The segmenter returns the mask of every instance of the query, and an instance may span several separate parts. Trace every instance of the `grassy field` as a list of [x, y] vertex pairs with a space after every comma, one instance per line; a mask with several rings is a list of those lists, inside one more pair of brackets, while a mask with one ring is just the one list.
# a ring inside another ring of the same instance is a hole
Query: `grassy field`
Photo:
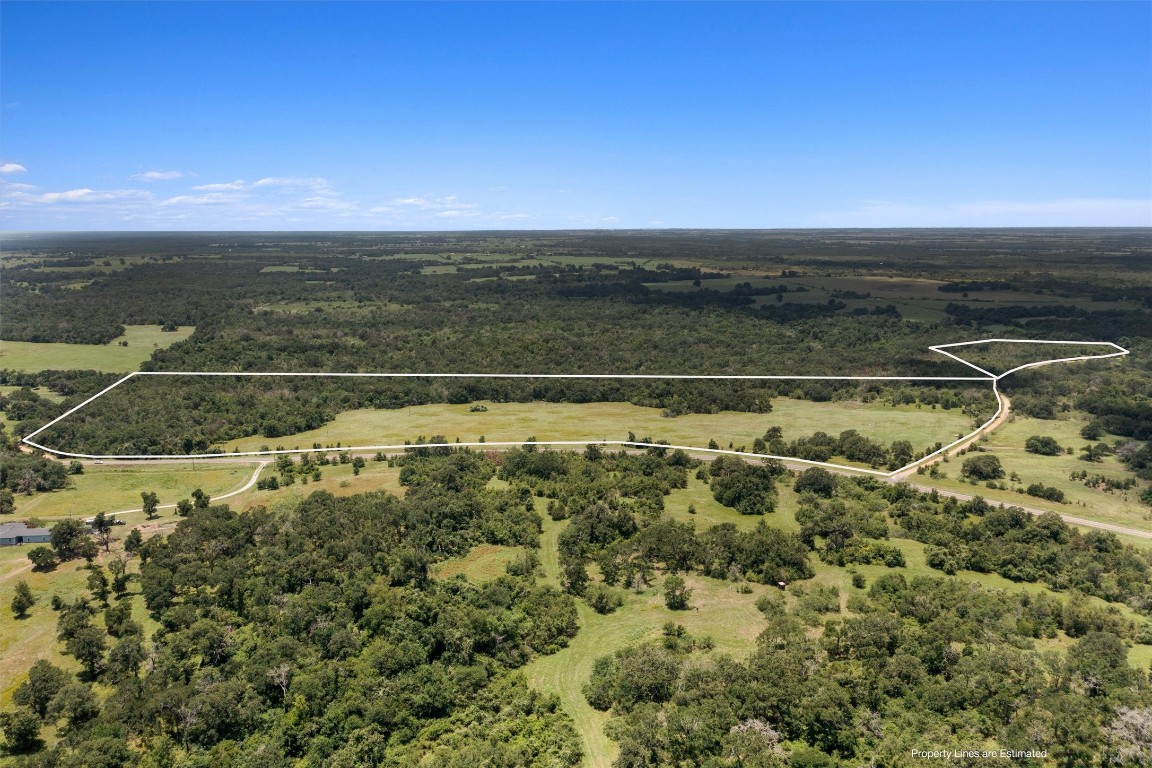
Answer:
[[[1006, 475], [1005, 482], [1011, 488], [1024, 487], [1037, 482], [1063, 490], [1068, 501], [1064, 504], [1047, 501], [1010, 490], [989, 489], [983, 483], [973, 486], [961, 479], [960, 472], [964, 457], [958, 457], [940, 466], [948, 475], [947, 479], [931, 478], [926, 475], [913, 475], [911, 482], [982, 496], [990, 500], [1055, 511], [1075, 516], [1152, 532], [1152, 508], [1139, 503], [1139, 494], [1145, 482], [1128, 491], [1107, 492], [1085, 486], [1082, 482], [1068, 478], [1071, 473], [1082, 471], [1120, 480], [1133, 475], [1114, 457], [1106, 457], [1099, 463], [1080, 460], [1079, 448], [1090, 443], [1079, 436], [1079, 431], [1088, 421], [1082, 414], [1070, 413], [1057, 420], [1039, 420], [1014, 413], [1009, 422], [990, 434], [981, 445], [1001, 460]], [[1024, 444], [1033, 435], [1052, 436], [1062, 445], [1075, 448], [1074, 455], [1043, 456], [1026, 452]], [[1021, 482], [1013, 483], [1006, 478], [1016, 472]], [[1145, 540], [1141, 546], [1152, 547], [1152, 542]]]
[[[189, 337], [195, 328], [184, 327], [172, 332], [162, 332], [158, 326], [127, 326], [124, 336], [102, 345], [0, 341], [0, 368], [33, 372], [44, 370], [93, 370], [125, 373], [136, 370], [157, 349], [164, 348]], [[128, 346], [120, 346], [121, 341], [126, 341]]]
[[[346, 496], [378, 490], [385, 490], [402, 497], [404, 489], [399, 483], [399, 468], [389, 468], [386, 463], [369, 461], [358, 476], [354, 476], [351, 464], [337, 464], [321, 467], [322, 480], [305, 483], [298, 479], [293, 485], [283, 486], [273, 491], [261, 491], [254, 488], [227, 500], [233, 508], [242, 510], [252, 506], [263, 505], [283, 504], [290, 500], [302, 498], [316, 491], [327, 491], [336, 496]], [[262, 473], [262, 477], [270, 477], [276, 474], [270, 464]]]
[[71, 488], [26, 496], [16, 495], [16, 513], [21, 516], [34, 516], [43, 520], [72, 516], [87, 517], [101, 511], [110, 512], [139, 508], [141, 504], [141, 492], [151, 491], [158, 494], [161, 504], [169, 504], [189, 497], [194, 489], [200, 488], [213, 497], [233, 490], [247, 483], [257, 462], [238, 464], [185, 463], [176, 464], [99, 465], [87, 464], [84, 474], [71, 476], [75, 484]]
[[[438, 404], [391, 410], [366, 409], [342, 412], [327, 426], [283, 439], [288, 446], [308, 447], [314, 443], [360, 446], [401, 444], [420, 436], [445, 435], [449, 440], [476, 441], [482, 436], [490, 442], [521, 441], [533, 436], [540, 440], [625, 440], [630, 430], [638, 437], [648, 436], [675, 444], [704, 447], [714, 438], [720, 445], [751, 448], [754, 439], [774, 425], [782, 427], [787, 440], [822, 430], [834, 435], [849, 428], [886, 443], [899, 439], [909, 440], [916, 449], [947, 441], [971, 430], [970, 420], [958, 411], [918, 409], [913, 406], [895, 407], [857, 402], [823, 403], [779, 398], [774, 400], [772, 414], [723, 413], [715, 414], [691, 414], [673, 418], [662, 418], [659, 410], [622, 403], [565, 404], [561, 403], [483, 403], [488, 412], [469, 412], [469, 405]], [[225, 443], [224, 450], [258, 450], [268, 439], [254, 436]]]
[[[573, 719], [586, 751], [585, 765], [594, 768], [608, 768], [615, 756], [617, 747], [603, 732], [609, 714], [592, 709], [580, 691], [590, 675], [595, 659], [632, 644], [659, 637], [665, 622], [676, 621], [696, 637], [711, 636], [716, 644], [716, 651], [743, 657], [750, 653], [765, 622], [755, 607], [756, 600], [768, 587], [754, 585], [751, 594], [739, 594], [731, 583], [688, 574], [686, 580], [693, 593], [690, 611], [668, 610], [658, 589], [650, 588], [639, 594], [626, 590], [624, 606], [608, 616], [597, 614], [578, 600], [580, 630], [568, 647], [553, 655], [537, 658], [525, 668], [530, 684], [541, 690], [559, 695], [564, 709]], [[559, 567], [556, 554], [556, 540], [567, 521], [556, 522], [545, 516], [545, 526], [540, 555], [548, 581], [559, 585]]]
[[462, 575], [469, 581], [477, 584], [492, 580], [504, 574], [506, 567], [525, 548], [483, 544], [472, 548], [466, 556], [448, 559], [435, 564], [431, 568], [431, 575], [438, 579], [449, 579], [457, 575]]
[[[81, 568], [83, 561], [75, 561], [61, 565], [53, 572], [33, 572], [26, 554], [29, 547], [0, 547], [0, 709], [10, 709], [12, 692], [26, 675], [27, 668], [38, 659], [46, 659], [66, 669], [77, 671], [81, 666], [72, 659], [61, 654], [56, 639], [56, 614], [50, 608], [51, 595], [58, 594], [67, 600], [84, 591], [88, 573]], [[37, 600], [26, 619], [16, 620], [9, 608], [16, 584], [20, 580], [27, 581]]]

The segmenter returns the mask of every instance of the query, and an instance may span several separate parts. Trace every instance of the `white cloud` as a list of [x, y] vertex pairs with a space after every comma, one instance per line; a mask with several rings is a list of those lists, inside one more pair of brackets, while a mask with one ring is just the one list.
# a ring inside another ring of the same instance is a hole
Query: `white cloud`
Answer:
[[96, 189], [88, 187], [52, 191], [0, 180], [0, 207], [4, 208], [8, 226], [22, 229], [53, 228], [65, 223], [71, 228], [196, 229], [346, 229], [350, 228], [447, 229], [488, 225], [495, 227], [538, 217], [527, 213], [488, 208], [455, 195], [408, 195], [372, 206], [349, 198], [328, 179], [320, 177], [269, 176], [253, 181], [238, 179], [228, 182], [200, 183], [189, 173], [179, 183], [183, 189], [159, 196], [142, 183], [133, 189]]
[[396, 206], [404, 206], [428, 210], [463, 210], [477, 208], [475, 204], [461, 202], [456, 195], [450, 195], [438, 198], [410, 197], [393, 199], [390, 204]]
[[185, 195], [168, 198], [160, 202], [159, 205], [164, 206], [195, 205], [234, 203], [238, 199], [234, 196], [218, 192], [211, 192], [201, 195]]
[[330, 189], [331, 185], [327, 179], [319, 177], [266, 177], [256, 181], [251, 185], [254, 187], [304, 187], [314, 189]]
[[151, 193], [140, 190], [114, 190], [98, 191], [86, 188], [81, 188], [62, 192], [50, 192], [34, 196], [25, 196], [32, 198], [33, 202], [49, 204], [66, 203], [99, 203], [129, 200], [146, 200], [152, 197]]
[[180, 178], [184, 175], [182, 172], [174, 170], [166, 171], [153, 170], [136, 174], [130, 177], [133, 181], [147, 182], [151, 182], [169, 180]]
[[193, 190], [202, 191], [216, 191], [239, 190], [244, 189], [246, 185], [244, 181], [239, 179], [229, 183], [217, 183], [200, 185], [191, 187]]
[[888, 201], [862, 201], [855, 209], [817, 214], [811, 222], [818, 226], [847, 227], [975, 227], [998, 226], [1023, 227], [1052, 226], [1152, 226], [1152, 200], [1108, 198], [1068, 198], [1059, 200], [1036, 201], [988, 200], [936, 205], [918, 205]]
[[0, 174], [22, 173], [27, 171], [26, 167], [17, 163], [6, 163], [1, 165], [0, 166]]

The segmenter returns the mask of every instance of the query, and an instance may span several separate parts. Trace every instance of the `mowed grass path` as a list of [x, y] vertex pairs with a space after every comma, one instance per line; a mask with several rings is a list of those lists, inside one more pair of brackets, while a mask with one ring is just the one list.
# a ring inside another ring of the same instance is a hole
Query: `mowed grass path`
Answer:
[[[596, 658], [634, 644], [659, 637], [665, 622], [672, 621], [681, 624], [696, 637], [711, 636], [717, 645], [715, 651], [743, 658], [750, 653], [766, 622], [755, 607], [756, 599], [770, 587], [755, 584], [750, 594], [739, 594], [733, 584], [691, 574], [685, 578], [693, 593], [690, 610], [672, 611], [666, 608], [661, 594], [655, 587], [638, 594], [626, 589], [624, 606], [611, 614], [601, 615], [594, 612], [581, 600], [577, 601], [580, 629], [568, 646], [555, 654], [537, 658], [524, 668], [530, 683], [535, 688], [559, 695], [564, 709], [573, 719], [586, 753], [584, 764], [593, 768], [609, 768], [618, 748], [603, 732], [610, 714], [593, 709], [584, 698], [581, 688], [589, 678]], [[544, 532], [541, 539], [540, 556], [547, 581], [557, 586], [561, 583], [557, 553], [557, 538], [568, 521], [555, 522], [544, 514]]]
[[[821, 403], [776, 397], [771, 414], [724, 412], [716, 414], [690, 414], [672, 418], [661, 417], [660, 410], [623, 403], [482, 403], [487, 412], [469, 412], [470, 405], [438, 404], [390, 410], [361, 409], [339, 413], [328, 426], [275, 440], [287, 447], [306, 448], [314, 444], [354, 446], [395, 445], [423, 436], [444, 435], [450, 441], [477, 442], [482, 435], [488, 442], [519, 442], [533, 436], [541, 441], [626, 440], [630, 430], [639, 439], [646, 436], [680, 445], [704, 448], [712, 438], [725, 449], [730, 444], [751, 450], [753, 441], [772, 426], [781, 426], [788, 441], [820, 430], [835, 435], [850, 428], [882, 443], [908, 439], [917, 451], [939, 442], [948, 442], [972, 429], [971, 421], [958, 410], [940, 410], [854, 401]], [[252, 436], [224, 443], [224, 450], [257, 450], [273, 441]]]
[[[91, 370], [122, 373], [138, 370], [141, 363], [149, 359], [153, 352], [188, 338], [194, 331], [194, 327], [182, 327], [172, 332], [163, 332], [158, 325], [137, 326], [127, 326], [124, 335], [104, 345], [0, 341], [0, 369], [34, 372], [45, 370]], [[122, 341], [128, 342], [128, 346], [119, 346]]]

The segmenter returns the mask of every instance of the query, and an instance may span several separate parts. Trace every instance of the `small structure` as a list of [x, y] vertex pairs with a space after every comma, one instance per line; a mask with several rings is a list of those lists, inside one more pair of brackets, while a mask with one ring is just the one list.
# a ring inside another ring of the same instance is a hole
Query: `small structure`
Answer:
[[22, 522], [0, 524], [0, 546], [10, 546], [34, 543], [50, 543], [50, 530], [46, 528], [30, 528]]

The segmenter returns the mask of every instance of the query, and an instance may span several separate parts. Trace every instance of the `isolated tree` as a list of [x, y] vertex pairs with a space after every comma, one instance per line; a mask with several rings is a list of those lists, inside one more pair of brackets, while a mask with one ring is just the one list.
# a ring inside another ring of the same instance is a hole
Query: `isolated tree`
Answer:
[[88, 541], [86, 524], [79, 520], [68, 519], [60, 521], [52, 527], [50, 534], [50, 543], [60, 561], [64, 562], [83, 555], [83, 542]]
[[967, 458], [962, 465], [962, 475], [977, 480], [992, 480], [1002, 478], [1005, 474], [1000, 461], [996, 456], [985, 454]]
[[11, 603], [11, 609], [16, 618], [21, 619], [27, 616], [27, 612], [35, 603], [35, 598], [29, 586], [26, 581], [20, 580], [16, 585], [13, 597]]
[[104, 512], [100, 512], [95, 515], [91, 528], [94, 534], [104, 548], [106, 552], [110, 551], [110, 544], [112, 537], [113, 519], [106, 516]]
[[210, 496], [204, 493], [201, 489], [197, 488], [192, 492], [193, 504], [194, 508], [199, 509], [206, 509], [210, 504]]
[[153, 519], [157, 516], [157, 512], [159, 504], [159, 500], [158, 495], [154, 492], [142, 492], [141, 495], [143, 506], [143, 511], [147, 519]]
[[92, 563], [99, 554], [99, 547], [95, 541], [91, 538], [86, 536], [80, 545], [79, 555], [88, 563]]
[[186, 517], [191, 514], [191, 513], [194, 508], [193, 502], [188, 499], [182, 499], [176, 503], [176, 515], [182, 517]]
[[84, 468], [83, 463], [77, 460], [73, 460], [69, 463], [68, 474], [75, 475], [83, 474]]
[[357, 456], [352, 459], [352, 466], [354, 475], [359, 475], [362, 468], [365, 467], [366, 463], [365, 459], [361, 456]]
[[1099, 422], [1093, 421], [1081, 428], [1080, 433], [1081, 437], [1087, 440], [1095, 441], [1100, 439], [1105, 432]]
[[56, 566], [57, 562], [56, 556], [51, 548], [44, 546], [38, 546], [31, 549], [27, 554], [28, 558], [32, 561], [35, 570], [49, 570]]
[[678, 575], [670, 575], [665, 578], [663, 588], [666, 606], [672, 610], [684, 610], [688, 608], [692, 590], [687, 587], [683, 578]]

